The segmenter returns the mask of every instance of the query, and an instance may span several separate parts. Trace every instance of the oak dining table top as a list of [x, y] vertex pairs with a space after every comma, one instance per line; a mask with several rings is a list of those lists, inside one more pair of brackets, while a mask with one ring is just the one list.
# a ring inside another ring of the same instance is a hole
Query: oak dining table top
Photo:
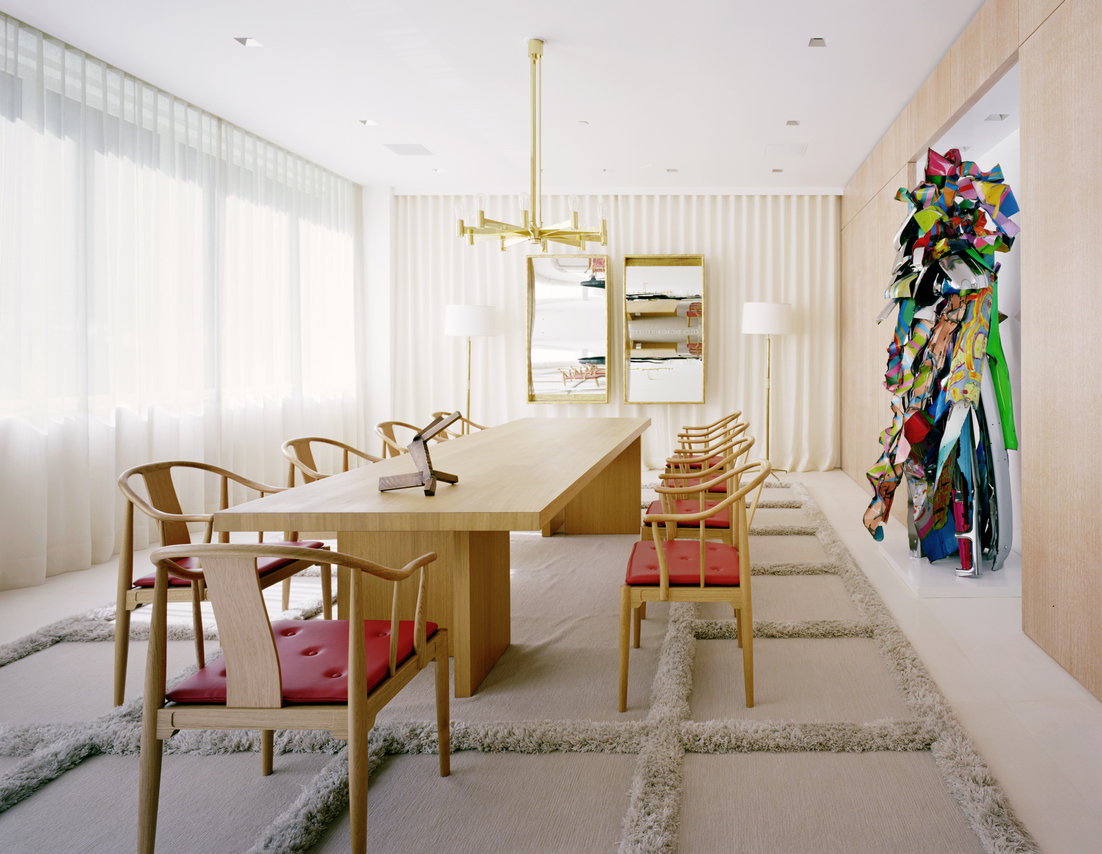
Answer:
[[458, 484], [438, 483], [435, 495], [427, 497], [421, 487], [379, 492], [379, 477], [414, 472], [413, 460], [405, 454], [234, 506], [215, 514], [215, 531], [310, 530], [373, 532], [394, 531], [489, 531], [541, 529], [648, 428], [651, 419], [642, 417], [582, 417], [574, 418], [524, 418], [429, 446], [433, 468], [459, 476]]

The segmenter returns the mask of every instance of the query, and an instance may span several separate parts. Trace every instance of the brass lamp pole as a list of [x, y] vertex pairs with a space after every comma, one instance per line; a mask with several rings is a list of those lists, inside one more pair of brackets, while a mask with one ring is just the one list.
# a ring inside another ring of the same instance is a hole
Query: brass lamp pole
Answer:
[[[742, 331], [746, 335], [766, 335], [767, 349], [765, 389], [766, 403], [766, 418], [765, 457], [771, 462], [770, 436], [771, 432], [771, 343], [773, 335], [781, 335], [791, 333], [793, 324], [792, 307], [789, 303], [745, 302], [743, 308]], [[775, 467], [774, 471], [784, 471]]]
[[486, 305], [473, 305], [453, 304], [445, 306], [444, 333], [449, 336], [466, 338], [467, 359], [466, 372], [466, 407], [464, 411], [463, 434], [466, 435], [469, 431], [471, 391], [471, 338], [477, 336], [489, 336], [494, 334], [494, 307]]

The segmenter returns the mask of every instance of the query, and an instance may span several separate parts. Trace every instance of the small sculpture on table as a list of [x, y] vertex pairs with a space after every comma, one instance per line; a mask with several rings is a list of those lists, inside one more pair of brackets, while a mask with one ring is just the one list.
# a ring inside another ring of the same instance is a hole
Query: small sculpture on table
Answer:
[[450, 414], [439, 416], [416, 434], [407, 449], [417, 468], [416, 472], [405, 474], [384, 476], [379, 478], [378, 487], [380, 491], [387, 491], [420, 486], [424, 488], [425, 495], [430, 496], [435, 494], [437, 480], [453, 484], [458, 483], [458, 475], [433, 470], [427, 442], [433, 438], [461, 417], [459, 410]]

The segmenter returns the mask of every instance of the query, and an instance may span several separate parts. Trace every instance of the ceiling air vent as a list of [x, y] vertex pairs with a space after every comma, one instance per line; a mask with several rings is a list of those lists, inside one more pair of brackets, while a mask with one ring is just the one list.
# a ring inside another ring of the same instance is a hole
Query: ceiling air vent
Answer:
[[384, 146], [396, 154], [402, 156], [423, 156], [432, 154], [433, 153], [421, 144], [406, 143], [402, 144], [394, 143], [396, 144], [384, 144]]

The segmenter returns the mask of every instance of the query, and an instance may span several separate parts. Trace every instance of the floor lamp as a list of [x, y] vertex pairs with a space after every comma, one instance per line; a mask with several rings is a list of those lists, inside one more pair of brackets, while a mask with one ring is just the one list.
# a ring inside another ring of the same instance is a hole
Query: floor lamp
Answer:
[[493, 306], [479, 305], [451, 304], [445, 307], [444, 324], [445, 335], [456, 337], [465, 337], [467, 341], [466, 404], [462, 431], [465, 436], [470, 431], [471, 363], [471, 337], [494, 335], [494, 318], [495, 312]]
[[787, 334], [792, 331], [792, 306], [787, 303], [755, 302], [746, 302], [743, 307], [742, 326], [742, 333], [752, 335], [765, 335], [767, 343], [766, 378], [765, 384], [766, 406], [765, 456], [772, 462], [770, 457], [771, 401], [771, 341], [773, 336]]

